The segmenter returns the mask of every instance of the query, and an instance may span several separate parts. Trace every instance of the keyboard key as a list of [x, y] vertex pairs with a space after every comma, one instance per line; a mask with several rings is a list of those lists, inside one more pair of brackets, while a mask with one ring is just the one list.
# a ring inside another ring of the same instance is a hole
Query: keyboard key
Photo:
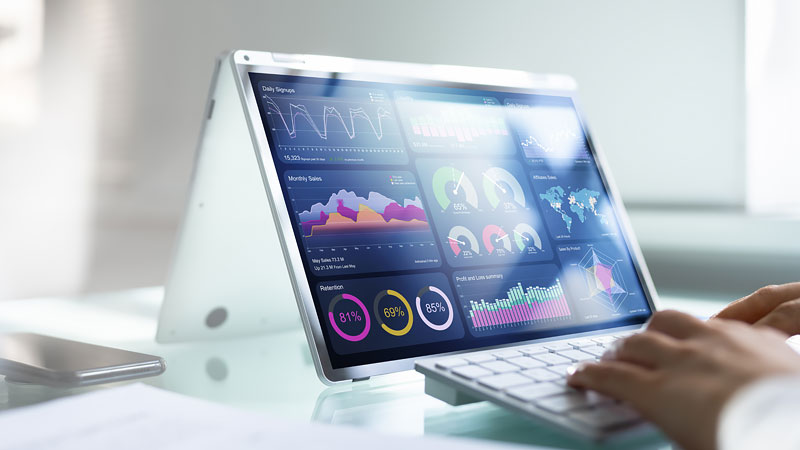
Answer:
[[448, 358], [446, 359], [440, 360], [436, 362], [436, 367], [448, 370], [452, 368], [469, 364], [468, 361], [461, 358]]
[[534, 355], [533, 357], [546, 363], [549, 365], [554, 365], [571, 363], [571, 360], [553, 353], [544, 354]]
[[558, 414], [563, 414], [570, 411], [585, 408], [587, 408], [581, 396], [574, 392], [571, 393], [543, 398], [536, 402], [537, 406], [548, 411]]
[[503, 390], [508, 388], [532, 383], [530, 379], [517, 373], [506, 373], [502, 374], [484, 377], [479, 379], [478, 383], [495, 390]]
[[598, 345], [594, 345], [596, 346], [589, 347], [585, 347], [581, 348], [581, 351], [591, 354], [597, 357], [599, 357], [603, 355], [606, 351], [606, 349]]
[[498, 361], [493, 361], [482, 363], [481, 362], [480, 366], [489, 370], [496, 373], [500, 373], [515, 372], [521, 369], [517, 366], [501, 360], [496, 360]]
[[590, 360], [594, 360], [595, 359], [594, 355], [578, 350], [570, 350], [566, 351], [558, 352], [558, 355], [568, 358], [574, 362], [578, 362]]
[[530, 385], [515, 387], [507, 390], [506, 393], [510, 396], [522, 401], [529, 402], [533, 401], [537, 399], [566, 392], [564, 386], [557, 385], [552, 383], [538, 383]]
[[462, 366], [452, 369], [452, 372], [457, 375], [470, 380], [491, 375], [493, 375], [492, 371], [476, 365], [469, 365], [465, 366]]
[[545, 369], [548, 370], [560, 376], [561, 377], [566, 377], [568, 374], [567, 370], [575, 364], [564, 364], [562, 365], [550, 366]]
[[531, 357], [523, 356], [519, 357], [508, 359], [506, 361], [513, 364], [525, 369], [538, 368], [548, 366], [545, 362], [539, 360]]
[[543, 346], [531, 346], [533, 347], [528, 347], [521, 349], [522, 352], [528, 355], [534, 355], [547, 353], [551, 352], [548, 349]]
[[544, 347], [551, 351], [556, 352], [558, 352], [566, 350], [572, 350], [573, 348], [572, 346], [565, 342], [559, 342], [555, 343], [552, 343], [544, 344]]
[[516, 350], [505, 350], [499, 352], [493, 353], [493, 357], [494, 356], [498, 358], [507, 359], [522, 356], [522, 353]]
[[539, 382], [543, 382], [556, 380], [562, 377], [557, 374], [543, 368], [539, 368], [535, 369], [530, 369], [520, 372], [527, 377]]
[[571, 411], [583, 409], [602, 404], [613, 403], [612, 399], [590, 391], [578, 391], [556, 396], [547, 397], [536, 402], [537, 406], [557, 414], [562, 414]]
[[569, 414], [569, 417], [590, 427], [604, 429], [637, 422], [641, 420], [640, 416], [634, 411], [627, 406], [619, 405], [605, 405], [593, 409], [582, 411], [577, 411]]
[[597, 343], [604, 344], [609, 344], [617, 340], [617, 336], [606, 335], [608, 336], [602, 336], [594, 338], [592, 340]]
[[579, 339], [581, 340], [569, 341], [568, 344], [574, 347], [579, 348], [588, 347], [596, 345], [596, 342], [595, 342], [590, 339]]
[[466, 355], [463, 358], [472, 363], [479, 363], [496, 360], [496, 357], [489, 353], [479, 353]]

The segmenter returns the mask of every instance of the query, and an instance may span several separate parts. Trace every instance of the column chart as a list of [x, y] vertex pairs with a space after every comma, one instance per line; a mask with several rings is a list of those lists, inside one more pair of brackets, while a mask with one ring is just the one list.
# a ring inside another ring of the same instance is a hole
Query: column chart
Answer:
[[455, 272], [454, 279], [465, 317], [472, 334], [478, 336], [522, 332], [563, 323], [571, 318], [572, 313], [558, 275], [558, 269], [552, 265], [520, 266], [515, 268], [489, 269]]

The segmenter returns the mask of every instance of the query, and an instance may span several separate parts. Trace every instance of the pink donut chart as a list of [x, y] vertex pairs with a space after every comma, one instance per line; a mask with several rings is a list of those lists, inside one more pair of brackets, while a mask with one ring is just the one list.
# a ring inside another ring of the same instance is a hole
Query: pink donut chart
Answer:
[[[369, 333], [371, 324], [369, 314], [363, 302], [352, 294], [340, 294], [333, 298], [329, 306], [329, 311], [328, 315], [332, 328], [339, 336], [348, 341], [353, 342], [357, 342], [363, 340]], [[347, 300], [353, 302], [360, 310], [353, 309], [346, 312], [339, 312], [338, 317], [339, 321], [343, 323], [353, 322], [358, 323], [364, 322], [364, 327], [362, 331], [355, 335], [351, 335], [344, 332], [337, 323], [337, 315], [334, 314], [334, 308], [341, 300]]]

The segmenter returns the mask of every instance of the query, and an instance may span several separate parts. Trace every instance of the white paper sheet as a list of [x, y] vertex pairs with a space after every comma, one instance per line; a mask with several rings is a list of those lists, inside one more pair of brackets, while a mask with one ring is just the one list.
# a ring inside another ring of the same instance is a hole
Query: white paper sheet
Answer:
[[460, 439], [406, 437], [382, 435], [360, 429], [305, 423], [295, 423], [243, 411], [184, 396], [141, 384], [136, 384], [99, 391], [0, 413], [0, 450], [161, 450], [300, 449], [348, 450], [373, 448], [383, 450], [442, 450], [452, 448], [462, 450], [512, 450], [521, 447], [482, 441], [471, 441]]

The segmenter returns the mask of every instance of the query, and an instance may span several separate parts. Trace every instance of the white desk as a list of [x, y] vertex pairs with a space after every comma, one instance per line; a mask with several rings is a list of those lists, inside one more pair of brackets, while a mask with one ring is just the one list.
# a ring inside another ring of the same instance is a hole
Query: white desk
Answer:
[[[167, 359], [167, 371], [161, 376], [144, 380], [149, 384], [184, 394], [255, 411], [263, 411], [291, 418], [367, 427], [392, 433], [409, 434], [444, 434], [566, 448], [594, 447], [584, 441], [574, 440], [487, 403], [453, 407], [423, 394], [423, 376], [413, 372], [378, 377], [362, 382], [326, 387], [317, 379], [302, 329], [261, 336], [229, 340], [160, 345], [154, 341], [158, 312], [163, 293], [162, 288], [146, 288], [107, 294], [78, 297], [29, 299], [0, 302], [0, 332], [28, 331], [155, 354]], [[0, 382], [0, 411], [101, 387], [64, 390]], [[721, 301], [693, 300], [688, 298], [662, 297], [661, 307], [679, 309], [699, 315], [709, 315], [724, 305]], [[651, 437], [645, 442], [632, 442], [626, 447], [669, 447], [667, 443]]]

